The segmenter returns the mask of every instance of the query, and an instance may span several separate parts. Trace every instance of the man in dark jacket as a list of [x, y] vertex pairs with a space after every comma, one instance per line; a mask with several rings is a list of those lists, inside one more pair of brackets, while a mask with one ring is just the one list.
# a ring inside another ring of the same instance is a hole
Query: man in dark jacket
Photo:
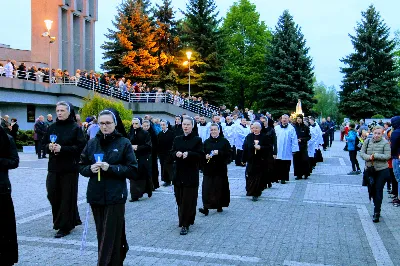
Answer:
[[175, 117], [175, 124], [172, 128], [172, 129], [174, 132], [175, 136], [179, 136], [183, 135], [182, 122], [182, 117], [178, 115], [176, 116]]
[[161, 180], [164, 181], [163, 187], [171, 185], [172, 177], [171, 166], [172, 168], [172, 166], [168, 159], [169, 154], [175, 137], [174, 132], [168, 129], [167, 123], [166, 121], [162, 121], [160, 122], [162, 130], [158, 135], [157, 138], [158, 142], [157, 149], [158, 156], [160, 160], [161, 170]]
[[333, 146], [332, 145], [332, 143], [334, 139], [335, 128], [335, 124], [331, 119], [330, 117], [327, 117], [327, 121], [326, 122], [329, 129], [328, 136], [327, 134], [329, 147]]
[[19, 124], [18, 126], [17, 120], [16, 118], [12, 118], [11, 121], [11, 129], [10, 134], [13, 138], [15, 142], [16, 142], [19, 129]]
[[43, 116], [39, 116], [39, 118], [35, 125], [35, 133], [37, 134], [38, 144], [38, 159], [46, 158], [46, 154], [43, 145], [44, 142], [43, 139], [47, 132], [47, 128], [44, 122], [44, 118]]
[[302, 175], [307, 179], [310, 173], [309, 169], [308, 150], [308, 142], [311, 138], [310, 131], [308, 126], [304, 125], [303, 120], [303, 115], [298, 115], [294, 126], [297, 134], [299, 148], [299, 152], [296, 152], [293, 157], [294, 167], [294, 175], [296, 176], [296, 180], [302, 179]]
[[323, 142], [324, 140], [323, 148], [325, 152], [327, 148], [329, 144], [328, 142], [329, 140], [328, 134], [329, 136], [329, 124], [327, 123], [325, 118], [323, 118], [321, 122], [321, 123], [320, 127], [323, 135]]
[[391, 123], [393, 130], [391, 134], [391, 140], [390, 138], [391, 146], [391, 152], [393, 169], [396, 179], [399, 183], [399, 187], [400, 185], [400, 116], [396, 116], [391, 119]]

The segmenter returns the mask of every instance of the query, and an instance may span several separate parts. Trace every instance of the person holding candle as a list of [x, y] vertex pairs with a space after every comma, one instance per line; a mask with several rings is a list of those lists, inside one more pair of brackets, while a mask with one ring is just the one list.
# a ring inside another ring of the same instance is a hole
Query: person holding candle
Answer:
[[[125, 228], [125, 205], [128, 193], [126, 179], [134, 179], [137, 175], [137, 162], [130, 141], [121, 134], [116, 128], [119, 124], [120, 119], [118, 113], [106, 109], [99, 113], [99, 120], [100, 129], [95, 138], [89, 140], [81, 155], [80, 164], [80, 173], [84, 176], [89, 178], [89, 183], [87, 189], [87, 200], [91, 207], [95, 221], [98, 243], [98, 265], [122, 265], [129, 247], [126, 239]], [[100, 181], [98, 178], [100, 172]]]
[[220, 135], [220, 129], [218, 125], [213, 123], [210, 127], [210, 136], [204, 143], [204, 150], [206, 162], [204, 164], [202, 190], [202, 195], [203, 207], [198, 210], [206, 216], [209, 214], [209, 209], [217, 209], [217, 212], [222, 212], [224, 207], [229, 207], [230, 196], [227, 165], [230, 163], [231, 157], [231, 147], [229, 141]]
[[0, 127], [0, 204], [1, 208], [0, 229], [0, 265], [13, 265], [18, 262], [18, 248], [16, 226], [15, 214], [13, 202], [11, 194], [11, 185], [8, 174], [9, 170], [17, 168], [19, 164], [19, 157], [15, 143], [12, 137], [7, 134], [3, 127]]
[[[46, 179], [47, 196], [51, 204], [53, 217], [53, 228], [58, 231], [55, 235], [56, 238], [60, 238], [69, 234], [71, 230], [81, 223], [77, 206], [78, 189], [79, 167], [78, 163], [80, 155], [86, 143], [86, 140], [81, 129], [76, 122], [74, 107], [71, 103], [61, 101], [56, 104], [57, 121], [49, 127], [43, 140], [46, 150], [49, 155], [48, 170], [47, 181]], [[50, 137], [56, 136], [56, 141], [52, 143]]]
[[251, 124], [251, 133], [246, 136], [243, 146], [243, 163], [247, 163], [246, 172], [246, 189], [247, 193], [246, 196], [252, 196], [252, 200], [257, 201], [262, 192], [264, 188], [264, 183], [263, 177], [265, 176], [264, 171], [266, 171], [265, 167], [267, 163], [266, 156], [266, 150], [265, 135], [261, 131], [262, 128], [261, 123], [256, 121]]
[[196, 208], [198, 195], [199, 177], [199, 166], [200, 162], [204, 157], [203, 146], [201, 138], [192, 134], [192, 132], [194, 125], [194, 120], [189, 117], [184, 117], [182, 125], [184, 135], [175, 137], [171, 151], [171, 155], [176, 163], [176, 169], [173, 181], [175, 196], [178, 207], [179, 225], [181, 229], [180, 235], [186, 235], [189, 230], [189, 226], [194, 224], [196, 213]]
[[152, 180], [151, 163], [151, 148], [152, 146], [151, 137], [149, 133], [141, 127], [141, 120], [135, 117], [132, 121], [132, 125], [130, 130], [129, 137], [138, 162], [138, 175], [134, 180], [130, 180], [130, 189], [131, 197], [130, 202], [134, 202], [142, 198], [144, 193], [147, 193], [149, 198], [152, 196], [153, 188]]

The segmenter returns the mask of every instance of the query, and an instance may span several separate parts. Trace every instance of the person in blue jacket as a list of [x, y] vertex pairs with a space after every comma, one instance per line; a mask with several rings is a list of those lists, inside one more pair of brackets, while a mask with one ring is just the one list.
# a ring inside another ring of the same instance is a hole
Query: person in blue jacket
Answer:
[[355, 124], [350, 122], [348, 135], [346, 136], [345, 137], [347, 144], [350, 159], [352, 166], [352, 171], [347, 175], [357, 175], [361, 173], [360, 167], [357, 158], [357, 153], [356, 140], [358, 137], [357, 133], [355, 130]]

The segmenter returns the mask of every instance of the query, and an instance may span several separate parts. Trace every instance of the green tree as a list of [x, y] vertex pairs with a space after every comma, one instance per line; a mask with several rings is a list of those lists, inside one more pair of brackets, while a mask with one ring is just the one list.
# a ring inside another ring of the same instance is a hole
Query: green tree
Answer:
[[222, 74], [222, 69], [223, 63], [220, 51], [223, 47], [221, 35], [219, 29], [220, 20], [216, 8], [215, 0], [189, 0], [186, 6], [186, 11], [182, 11], [185, 17], [182, 24], [182, 30], [181, 37], [183, 50], [191, 50], [199, 54], [198, 62], [204, 62], [199, 65], [196, 71], [202, 78], [198, 80], [197, 84], [192, 87], [194, 94], [205, 97], [210, 101], [217, 102], [223, 98], [224, 86], [224, 82]]
[[146, 10], [149, 4], [148, 0], [144, 1], [140, 0], [125, 0], [118, 8], [118, 13], [113, 24], [117, 30], [108, 29], [106, 36], [109, 39], [100, 47], [105, 50], [103, 58], [107, 60], [102, 64], [101, 68], [114, 74], [125, 75], [131, 76], [137, 78], [148, 78], [154, 76], [159, 66], [165, 64], [165, 61], [160, 60], [157, 55], [158, 49], [155, 29], [148, 15]]
[[263, 21], [260, 21], [260, 15], [256, 10], [256, 6], [248, 0], [241, 0], [232, 5], [225, 18], [221, 30], [223, 35], [225, 47], [224, 60], [224, 75], [227, 82], [227, 95], [231, 105], [238, 105], [242, 108], [252, 106], [257, 99], [257, 93], [262, 83], [263, 78], [263, 74], [259, 69], [264, 69], [266, 63], [265, 58], [267, 51], [267, 45], [270, 40], [271, 35]]
[[390, 39], [390, 29], [384, 22], [380, 15], [372, 5], [371, 5], [366, 12], [362, 12], [362, 20], [357, 24], [355, 36], [349, 34], [355, 51], [341, 60], [347, 66], [340, 69], [344, 76], [341, 87], [339, 108], [345, 114], [352, 118], [368, 118], [375, 114], [381, 114], [386, 117], [390, 117], [397, 113], [397, 105], [400, 98], [400, 93], [398, 85], [399, 72], [396, 68], [395, 61], [395, 42]]
[[265, 75], [264, 85], [260, 93], [261, 102], [260, 106], [264, 109], [268, 110], [276, 117], [285, 113], [289, 114], [294, 111], [298, 99], [302, 100], [302, 107], [305, 114], [311, 109], [314, 102], [313, 98], [314, 94], [313, 87], [313, 71], [312, 60], [308, 54], [309, 50], [306, 46], [306, 42], [300, 28], [294, 21], [288, 10], [285, 10], [279, 19], [269, 47], [269, 52], [267, 56], [267, 65]]
[[338, 119], [340, 115], [338, 111], [338, 104], [339, 104], [337, 91], [334, 86], [328, 87], [323, 83], [314, 83], [314, 97], [315, 103], [312, 109], [318, 116], [323, 117], [332, 117], [334, 120], [339, 121]]

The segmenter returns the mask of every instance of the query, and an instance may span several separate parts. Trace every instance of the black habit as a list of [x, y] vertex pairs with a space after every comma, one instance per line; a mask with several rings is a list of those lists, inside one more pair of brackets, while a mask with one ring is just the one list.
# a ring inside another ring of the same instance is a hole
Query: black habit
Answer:
[[172, 179], [172, 172], [171, 172], [173, 165], [168, 159], [172, 146], [175, 136], [173, 131], [168, 129], [164, 133], [163, 131], [159, 132], [158, 137], [157, 135], [158, 141], [157, 150], [160, 161], [161, 169], [161, 180], [167, 183], [171, 183]]
[[[77, 206], [78, 189], [79, 167], [78, 162], [82, 151], [86, 144], [86, 140], [81, 129], [75, 121], [75, 115], [72, 104], [70, 105], [71, 111], [70, 116], [65, 120], [58, 120], [49, 127], [46, 135], [43, 140], [45, 143], [46, 151], [49, 155], [48, 172], [46, 183], [47, 192], [47, 196], [50, 202], [52, 208], [53, 222], [53, 229], [60, 230], [66, 233], [72, 230], [77, 225], [81, 224]], [[54, 153], [49, 150], [50, 135], [56, 135], [57, 139], [55, 143], [59, 144], [61, 148], [60, 152]]]
[[0, 229], [0, 265], [12, 265], [18, 262], [18, 248], [14, 207], [11, 195], [11, 185], [8, 174], [9, 170], [17, 168], [19, 164], [19, 158], [16, 146], [13, 140], [1, 126], [0, 129], [0, 204], [1, 208]]
[[[125, 229], [125, 205], [128, 193], [127, 189], [126, 178], [133, 179], [137, 174], [137, 162], [130, 141], [115, 130], [112, 134], [104, 135], [100, 132], [92, 139], [88, 143], [82, 153], [80, 163], [80, 172], [82, 175], [90, 178], [87, 190], [87, 201], [91, 205], [96, 227], [98, 243], [98, 265], [122, 265], [129, 248], [126, 238]], [[100, 182], [98, 180], [98, 175], [92, 172], [90, 168], [92, 164], [97, 163], [93, 154], [104, 154], [103, 162], [106, 162], [110, 165], [107, 171], [101, 170]]]
[[151, 149], [151, 170], [152, 176], [153, 190], [154, 190], [160, 187], [159, 184], [159, 180], [158, 161], [157, 152], [158, 140], [157, 135], [152, 125], [151, 125], [148, 131], [151, 137], [152, 146]]
[[297, 138], [301, 140], [298, 144], [299, 146], [299, 152], [296, 152], [293, 157], [294, 169], [294, 176], [299, 177], [297, 178], [302, 178], [302, 176], [308, 177], [310, 173], [309, 167], [308, 148], [308, 142], [311, 138], [310, 131], [308, 126], [304, 125], [304, 123], [298, 124], [300, 123], [296, 123], [294, 127], [295, 127]]
[[[173, 181], [176, 200], [178, 206], [179, 226], [188, 227], [194, 224], [198, 196], [199, 176], [199, 163], [204, 157], [203, 146], [201, 138], [193, 135], [194, 134], [188, 134], [187, 136], [183, 135], [176, 137], [174, 140], [171, 154], [176, 164], [176, 169]], [[183, 157], [178, 158], [175, 154], [179, 151], [183, 153], [188, 152], [187, 158], [183, 159]]]
[[138, 199], [142, 197], [144, 193], [148, 193], [148, 197], [152, 197], [153, 186], [152, 182], [151, 155], [151, 148], [152, 146], [151, 137], [149, 133], [141, 128], [133, 129], [135, 128], [131, 127], [129, 138], [132, 145], [137, 145], [137, 149], [135, 153], [138, 164], [138, 175], [132, 180], [130, 180], [130, 191], [132, 199]]
[[204, 164], [202, 189], [202, 199], [204, 208], [209, 209], [218, 209], [224, 207], [228, 207], [230, 202], [230, 195], [227, 166], [230, 162], [231, 155], [230, 144], [228, 140], [223, 137], [219, 136], [217, 138], [209, 137], [204, 143], [204, 150], [205, 154], [210, 154], [214, 150], [218, 150], [218, 155], [213, 155], [210, 160], [206, 160]]
[[264, 172], [265, 176], [264, 181], [265, 189], [268, 185], [270, 186], [273, 182], [277, 182], [277, 178], [275, 162], [274, 155], [277, 155], [277, 139], [275, 131], [273, 125], [271, 126], [267, 126], [269, 127], [263, 129], [262, 133], [264, 133], [265, 147], [265, 153], [267, 164]]
[[[247, 196], [259, 197], [264, 189], [265, 187], [265, 182], [264, 178], [267, 164], [266, 155], [267, 146], [265, 142], [265, 136], [262, 132], [258, 135], [253, 134], [255, 133], [250, 133], [245, 139], [243, 146], [243, 162], [247, 163], [246, 170], [246, 186]], [[256, 151], [254, 147], [255, 143], [255, 139], [259, 141], [258, 145], [260, 145], [261, 149]]]

